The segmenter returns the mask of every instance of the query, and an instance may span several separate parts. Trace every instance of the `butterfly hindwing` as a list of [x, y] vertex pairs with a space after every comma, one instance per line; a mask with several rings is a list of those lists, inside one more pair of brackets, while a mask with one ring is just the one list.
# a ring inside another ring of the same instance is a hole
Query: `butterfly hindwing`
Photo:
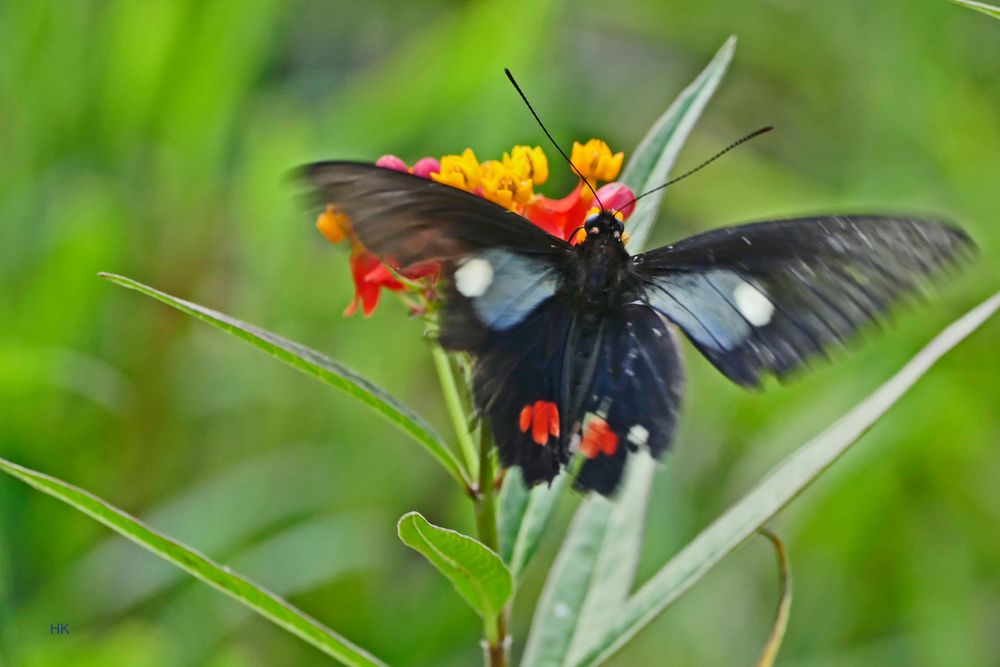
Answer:
[[878, 320], [895, 301], [922, 288], [929, 277], [973, 247], [967, 236], [956, 228], [928, 221], [872, 216], [840, 216], [754, 223], [704, 233], [635, 257], [633, 261], [642, 289], [642, 299], [678, 324], [703, 354], [729, 378], [742, 385], [757, 385], [765, 372], [783, 376], [834, 343], [843, 342], [865, 323]]
[[576, 480], [577, 489], [596, 491], [607, 496], [618, 487], [628, 453], [645, 448], [656, 458], [663, 453], [672, 439], [684, 385], [683, 368], [673, 327], [660, 312], [644, 304], [630, 303], [612, 312], [606, 319], [592, 379], [583, 406], [580, 422], [580, 439], [578, 449], [584, 460]]
[[504, 332], [489, 331], [474, 349], [473, 386], [478, 412], [492, 426], [502, 463], [505, 467], [520, 466], [528, 485], [552, 480], [568, 459], [568, 436], [565, 417], [569, 408], [563, 389], [564, 371], [572, 328], [573, 315], [569, 298], [556, 297], [531, 313], [523, 322]]

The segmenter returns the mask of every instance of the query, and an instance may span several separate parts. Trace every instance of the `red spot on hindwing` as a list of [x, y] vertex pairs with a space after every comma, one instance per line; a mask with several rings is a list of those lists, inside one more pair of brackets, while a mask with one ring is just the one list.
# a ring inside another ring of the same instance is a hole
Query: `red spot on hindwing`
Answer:
[[520, 412], [518, 418], [519, 431], [526, 433], [530, 431], [533, 441], [540, 446], [546, 445], [550, 437], [558, 437], [560, 432], [560, 424], [558, 408], [553, 402], [539, 400], [532, 404], [525, 405]]
[[596, 458], [600, 453], [612, 457], [616, 452], [618, 447], [619, 439], [604, 418], [594, 416], [587, 423], [583, 437], [580, 444], [580, 451], [586, 458], [591, 459]]

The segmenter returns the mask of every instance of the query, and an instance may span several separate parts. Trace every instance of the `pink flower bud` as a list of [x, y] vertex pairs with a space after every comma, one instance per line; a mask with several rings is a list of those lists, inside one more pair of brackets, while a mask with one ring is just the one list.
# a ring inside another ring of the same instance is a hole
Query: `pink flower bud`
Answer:
[[413, 166], [412, 173], [417, 176], [424, 178], [430, 178], [431, 173], [440, 173], [441, 167], [439, 160], [432, 157], [426, 157], [417, 161]]
[[381, 157], [375, 162], [376, 166], [397, 171], [405, 172], [409, 172], [409, 169], [406, 163], [400, 158], [394, 155], [389, 154]]
[[600, 201], [608, 211], [612, 212], [620, 210], [624, 219], [628, 219], [634, 210], [635, 206], [635, 196], [633, 191], [627, 186], [621, 183], [616, 182], [612, 182], [604, 185], [597, 189], [597, 196]]

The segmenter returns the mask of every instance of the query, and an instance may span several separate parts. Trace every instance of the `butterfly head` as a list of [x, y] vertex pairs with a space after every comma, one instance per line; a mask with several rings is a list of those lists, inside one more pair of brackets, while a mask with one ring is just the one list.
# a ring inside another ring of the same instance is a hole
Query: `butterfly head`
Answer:
[[574, 237], [574, 241], [577, 245], [593, 240], [600, 240], [605, 242], [612, 240], [624, 243], [628, 241], [628, 235], [624, 230], [624, 217], [621, 212], [611, 212], [596, 208], [592, 208]]

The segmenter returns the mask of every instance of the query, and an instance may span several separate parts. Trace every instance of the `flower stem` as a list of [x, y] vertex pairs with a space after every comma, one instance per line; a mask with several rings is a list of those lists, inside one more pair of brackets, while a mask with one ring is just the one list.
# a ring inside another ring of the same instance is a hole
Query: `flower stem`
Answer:
[[[486, 420], [480, 425], [479, 470], [477, 489], [474, 501], [477, 527], [480, 542], [495, 552], [499, 553], [499, 543], [497, 521], [496, 491], [491, 454], [493, 446], [491, 430]], [[509, 609], [504, 609], [495, 620], [495, 626], [486, 628], [486, 655], [488, 667], [506, 667], [508, 663], [509, 641], [507, 635], [507, 616]]]
[[480, 541], [486, 546], [495, 552], [499, 552], [499, 543], [497, 525], [497, 513], [493, 475], [493, 467], [490, 455], [492, 447], [492, 440], [489, 427], [484, 423], [480, 430], [480, 450], [479, 473], [476, 500], [476, 520]]
[[[439, 345], [432, 345], [432, 354], [441, 385], [446, 406], [471, 479], [475, 481], [475, 487], [470, 489], [479, 540], [484, 545], [495, 552], [499, 553], [495, 474], [491, 455], [493, 447], [492, 432], [487, 422], [480, 423], [478, 452], [470, 429], [466, 403], [456, 380], [456, 370], [446, 352]], [[510, 609], [505, 609], [494, 619], [486, 621], [484, 647], [487, 667], [507, 667], [510, 642], [507, 633], [507, 617]]]
[[468, 427], [467, 419], [459, 391], [448, 355], [439, 345], [432, 345], [432, 355], [442, 388], [445, 404], [452, 422], [455, 433], [471, 479], [476, 479], [479, 472], [479, 464], [474, 443]]

